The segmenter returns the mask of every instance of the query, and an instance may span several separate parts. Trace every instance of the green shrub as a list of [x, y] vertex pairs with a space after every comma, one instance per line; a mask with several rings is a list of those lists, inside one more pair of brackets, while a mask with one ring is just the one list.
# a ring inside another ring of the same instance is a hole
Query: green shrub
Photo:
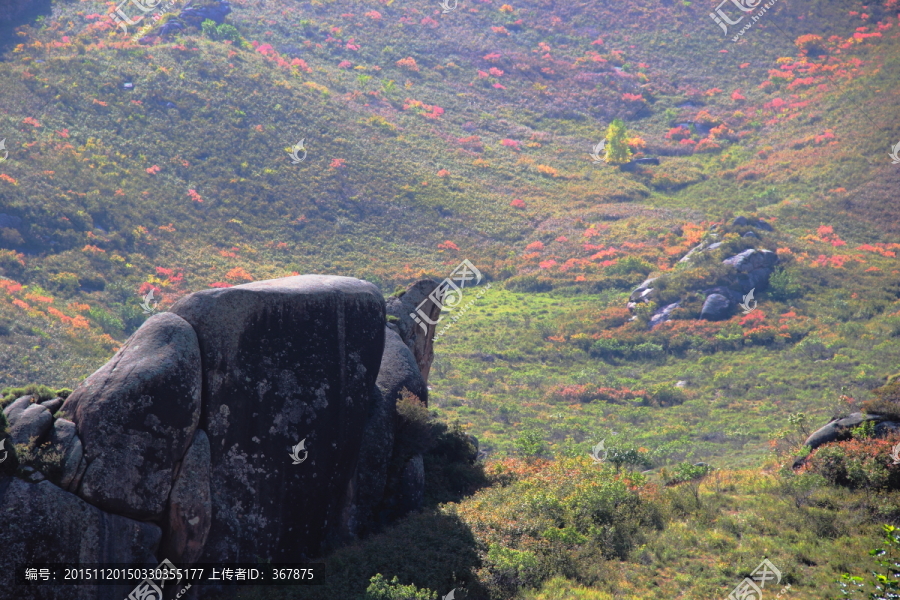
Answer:
[[92, 307], [88, 312], [88, 314], [92, 320], [98, 324], [106, 333], [117, 333], [122, 331], [125, 326], [122, 320], [103, 309], [98, 307]]
[[884, 386], [871, 391], [876, 397], [865, 401], [860, 406], [865, 413], [882, 415], [894, 420], [900, 420], [900, 379], [896, 379]]
[[434, 445], [424, 454], [425, 478], [425, 504], [430, 507], [441, 503], [461, 501], [464, 497], [471, 494], [488, 483], [482, 463], [477, 461], [477, 449], [472, 438], [463, 431], [458, 422], [449, 427], [443, 423], [437, 423], [435, 428]]
[[777, 269], [770, 277], [769, 282], [768, 293], [771, 298], [777, 301], [785, 302], [799, 296], [801, 292], [800, 286], [795, 282], [791, 272], [782, 267]]
[[535, 458], [547, 452], [547, 446], [540, 431], [533, 429], [529, 429], [522, 432], [515, 442], [515, 446], [524, 457], [529, 458]]
[[674, 406], [683, 404], [687, 399], [687, 394], [680, 388], [670, 385], [660, 385], [652, 389], [649, 400], [649, 404], [662, 407]]
[[633, 273], [638, 273], [645, 277], [656, 268], [652, 264], [637, 256], [627, 256], [620, 259], [614, 264], [605, 269], [605, 274], [618, 275], [625, 275]]
[[532, 587], [538, 583], [538, 560], [534, 553], [505, 547], [497, 544], [490, 544], [487, 555], [488, 567], [491, 573], [492, 584], [500, 589], [512, 591], [525, 587]]
[[524, 275], [509, 278], [504, 284], [506, 289], [514, 292], [525, 293], [535, 293], [548, 292], [553, 289], [553, 283], [551, 279], [543, 278], [533, 275]]
[[401, 396], [396, 405], [398, 420], [395, 439], [396, 438], [395, 455], [402, 458], [407, 459], [427, 451], [435, 445], [438, 424], [425, 405], [420, 399], [407, 389], [403, 388]]
[[605, 162], [612, 164], [621, 164], [630, 162], [632, 153], [626, 142], [626, 128], [624, 122], [619, 119], [614, 119], [610, 124], [607, 131], [606, 140], [606, 153]]
[[396, 575], [390, 582], [379, 573], [370, 579], [370, 584], [366, 590], [363, 600], [436, 600], [438, 594], [431, 590], [417, 588], [414, 584], [406, 585], [401, 585]]
[[48, 386], [37, 384], [29, 384], [22, 387], [8, 387], [0, 390], [0, 395], [2, 395], [2, 399], [0, 399], [0, 407], [3, 407], [20, 397], [27, 395], [36, 396], [36, 402], [43, 402], [51, 399], [57, 396], [56, 392]]
[[670, 469], [664, 470], [662, 474], [663, 480], [666, 485], [674, 485], [703, 478], [713, 470], [711, 466], [703, 464], [695, 465], [687, 462], [683, 462]]
[[615, 467], [617, 473], [624, 467], [636, 467], [644, 469], [648, 469], [652, 466], [652, 462], [646, 454], [638, 451], [637, 449], [629, 447], [613, 447], [608, 450], [606, 460]]
[[883, 527], [883, 546], [871, 550], [869, 554], [874, 557], [878, 569], [871, 571], [868, 577], [852, 576], [848, 573], [844, 573], [839, 583], [841, 592], [843, 597], [858, 597], [878, 600], [900, 598], [900, 575], [897, 571], [898, 557], [900, 553], [900, 529], [886, 523]]

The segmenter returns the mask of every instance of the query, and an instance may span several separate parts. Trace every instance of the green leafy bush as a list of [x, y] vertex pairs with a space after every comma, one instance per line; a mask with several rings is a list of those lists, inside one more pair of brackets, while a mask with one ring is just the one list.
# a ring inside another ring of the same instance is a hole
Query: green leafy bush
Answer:
[[406, 585], [400, 584], [398, 577], [394, 576], [390, 582], [381, 574], [379, 573], [370, 579], [370, 584], [366, 590], [363, 600], [436, 600], [438, 594], [431, 590], [417, 588], [414, 584]]
[[865, 401], [861, 405], [862, 410], [867, 413], [882, 415], [894, 420], [900, 420], [900, 379], [897, 379], [884, 386], [871, 391], [876, 397]]
[[529, 458], [535, 458], [547, 452], [547, 446], [540, 431], [533, 429], [529, 429], [522, 432], [515, 442], [515, 446], [524, 457]]
[[703, 478], [713, 470], [711, 466], [704, 464], [699, 464], [695, 465], [687, 462], [683, 462], [670, 469], [665, 469], [662, 474], [663, 480], [666, 485], [674, 485]]
[[801, 294], [801, 288], [794, 280], [792, 272], [782, 267], [777, 269], [770, 277], [769, 282], [768, 293], [771, 298], [777, 301], [785, 302], [797, 297]]
[[[0, 400], [0, 407], [5, 406], [21, 396], [30, 395], [36, 396], [36, 402], [43, 402], [54, 398], [59, 394], [51, 388], [47, 386], [38, 384], [30, 384], [20, 387], [8, 387], [0, 390], [0, 395], [2, 395], [2, 400]], [[72, 392], [69, 390], [59, 390], [66, 391]]]

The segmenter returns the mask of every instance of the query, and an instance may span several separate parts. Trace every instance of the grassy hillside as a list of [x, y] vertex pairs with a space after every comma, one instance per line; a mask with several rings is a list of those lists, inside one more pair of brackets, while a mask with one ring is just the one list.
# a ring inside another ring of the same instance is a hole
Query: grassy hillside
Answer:
[[[791, 597], [807, 598], [843, 571], [860, 572], [896, 501], [817, 483], [817, 501], [792, 501], [791, 481], [774, 472], [803, 436], [837, 413], [855, 409], [899, 367], [900, 307], [896, 196], [900, 173], [887, 154], [900, 141], [898, 3], [779, 2], [734, 44], [708, 16], [716, 2], [472, 1], [444, 14], [438, 2], [244, 0], [227, 17], [240, 35], [230, 41], [197, 30], [146, 45], [129, 42], [105, 17], [114, 4], [89, 0], [55, 3], [49, 13], [19, 25], [0, 48], [0, 133], [10, 154], [0, 167], [0, 387], [36, 382], [70, 388], [102, 364], [147, 317], [139, 303], [153, 289], [163, 311], [185, 293], [309, 271], [373, 280], [387, 294], [425, 274], [442, 280], [463, 258], [474, 262], [492, 285], [437, 343], [431, 397], [437, 415], [477, 436], [492, 468], [524, 469], [515, 481], [556, 481], [561, 463], [587, 454], [597, 442], [639, 454], [657, 475], [629, 483], [658, 515], [631, 528], [654, 530], [617, 554], [587, 548], [597, 532], [583, 528], [559, 544], [496, 539], [476, 521], [516, 505], [499, 478], [483, 495], [417, 518], [458, 526], [471, 553], [470, 578], [494, 597], [723, 597], [740, 569], [777, 550], [796, 578]], [[685, 266], [678, 259], [738, 215], [762, 217], [775, 227], [758, 241], [729, 230], [717, 260], [751, 246], [777, 251], [781, 264], [755, 312], [718, 322], [697, 321], [701, 299], [690, 295], [673, 320], [650, 331], [624, 308], [631, 290], [650, 275], [671, 277], [673, 295], [708, 276], [714, 261]], [[589, 156], [614, 118], [624, 119], [633, 156], [658, 156], [661, 164], [626, 172]], [[665, 490], [652, 478], [687, 461], [728, 469], [691, 492]], [[539, 565], [507, 577], [496, 574], [523, 557], [506, 551], [536, 552]], [[415, 574], [374, 565], [355, 574], [353, 593], [363, 592], [372, 574]], [[454, 581], [444, 573], [414, 581], [435, 590]], [[287, 152], [302, 138], [307, 159], [293, 165]], [[555, 553], [585, 553], [567, 566], [546, 557]], [[781, 522], [758, 533], [748, 523]], [[782, 503], [801, 512], [782, 515]], [[595, 558], [597, 573], [583, 570]]]

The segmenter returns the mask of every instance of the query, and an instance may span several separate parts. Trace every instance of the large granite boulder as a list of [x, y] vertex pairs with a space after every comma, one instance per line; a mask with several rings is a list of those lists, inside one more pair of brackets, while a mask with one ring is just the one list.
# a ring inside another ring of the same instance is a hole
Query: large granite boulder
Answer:
[[[428, 297], [438, 287], [438, 283], [430, 279], [423, 279], [413, 284], [404, 292], [387, 300], [386, 305], [387, 314], [395, 319], [387, 325], [396, 331], [411, 351], [420, 370], [423, 380], [427, 383], [434, 356], [433, 341], [441, 311], [441, 307]], [[421, 310], [425, 315], [418, 324], [412, 315]]]
[[343, 511], [341, 535], [346, 539], [361, 536], [376, 530], [384, 522], [379, 516], [379, 506], [384, 498], [390, 463], [393, 453], [397, 415], [396, 410], [396, 400], [385, 397], [376, 385], [372, 390], [372, 399], [368, 418], [362, 437], [357, 468], [351, 483], [352, 490]]
[[210, 449], [208, 437], [203, 430], [197, 430], [178, 470], [178, 474], [169, 496], [160, 554], [178, 566], [194, 564], [202, 553], [212, 522], [212, 514], [210, 480]]
[[162, 516], [175, 476], [175, 470], [192, 439], [200, 418], [200, 382], [201, 364], [197, 336], [189, 323], [172, 313], [160, 313], [151, 317], [125, 343], [112, 359], [78, 386], [60, 410], [75, 423], [83, 446], [87, 468], [76, 491], [83, 499], [104, 510], [139, 519], [157, 519]]
[[[367, 419], [372, 409], [373, 391], [384, 347], [385, 305], [379, 290], [370, 283], [346, 277], [304, 275], [198, 292], [180, 299], [170, 310], [190, 323], [197, 335], [203, 366], [201, 427], [209, 437], [212, 523], [200, 562], [271, 560], [275, 562], [301, 561], [319, 554], [325, 539], [340, 529]], [[290, 451], [305, 440], [303, 461], [294, 465]]]
[[155, 555], [162, 533], [157, 525], [107, 513], [46, 480], [35, 484], [12, 477], [2, 477], [0, 483], [0, 558], [0, 597], [21, 600], [123, 600], [135, 585], [117, 586], [47, 586], [25, 587], [14, 586], [14, 566], [25, 560], [30, 562], [79, 563], [129, 563], [155, 566], [158, 562]]

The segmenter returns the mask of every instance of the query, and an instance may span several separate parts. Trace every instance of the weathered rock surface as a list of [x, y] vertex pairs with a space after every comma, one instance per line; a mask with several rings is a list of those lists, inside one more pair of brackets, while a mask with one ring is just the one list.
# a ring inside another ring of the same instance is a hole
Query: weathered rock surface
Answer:
[[[429, 392], [423, 374], [431, 367], [431, 338], [413, 329], [409, 315], [386, 327], [384, 298], [373, 284], [350, 278], [309, 275], [199, 292], [182, 298], [169, 312], [152, 316], [107, 364], [90, 376], [60, 406], [61, 398], [36, 405], [30, 396], [18, 399], [4, 410], [19, 437], [39, 445], [23, 466], [13, 453], [0, 473], [17, 472], [18, 478], [0, 475], [0, 514], [26, 515], [20, 528], [7, 531], [0, 523], [0, 546], [12, 534], [16, 553], [52, 562], [142, 562], [154, 566], [164, 557], [182, 566], [197, 562], [254, 561], [296, 562], [318, 556], [329, 544], [347, 541], [422, 505], [424, 494], [424, 463], [419, 442], [404, 441], [395, 403], [405, 388], [426, 402]], [[121, 599], [131, 591], [104, 587], [73, 593], [71, 587], [57, 598]], [[406, 296], [409, 303], [425, 297], [438, 284], [419, 281]], [[54, 523], [43, 535], [29, 535], [53, 515]], [[290, 454], [300, 440], [306, 440], [298, 465]], [[0, 566], [12, 560], [5, 547], [0, 549]], [[62, 553], [52, 539], [67, 546]], [[408, 310], [399, 300], [394, 309]]]
[[202, 553], [212, 522], [212, 515], [210, 481], [210, 449], [208, 437], [203, 430], [197, 430], [180, 466], [178, 475], [169, 496], [163, 537], [159, 553], [179, 566], [194, 564]]
[[138, 519], [161, 518], [175, 475], [175, 466], [183, 457], [200, 420], [200, 355], [197, 336], [189, 323], [172, 313], [160, 313], [149, 318], [107, 364], [91, 375], [68, 397], [61, 410], [75, 422], [83, 445], [87, 467], [77, 492], [83, 498], [99, 508]]
[[[434, 356], [433, 347], [433, 340], [437, 327], [436, 323], [441, 313], [441, 308], [431, 300], [425, 301], [434, 290], [438, 287], [438, 283], [430, 279], [423, 279], [413, 284], [406, 292], [388, 299], [386, 303], [386, 313], [398, 320], [387, 325], [396, 331], [412, 352], [416, 362], [421, 372], [423, 380], [427, 383]], [[426, 318], [421, 319], [422, 325], [416, 322], [410, 314], [416, 313], [417, 308], [424, 313]]]
[[423, 505], [424, 499], [424, 492], [425, 476], [423, 455], [417, 454], [410, 459], [405, 465], [400, 480], [400, 498], [398, 503], [401, 514], [405, 514], [411, 511], [420, 509]]
[[389, 328], [385, 328], [385, 348], [377, 380], [378, 387], [387, 399], [396, 403], [400, 396], [401, 391], [405, 388], [411, 392], [427, 405], [428, 397], [428, 389], [414, 357], [412, 353], [397, 333]]
[[376, 385], [372, 390], [372, 400], [370, 406], [370, 413], [362, 437], [358, 464], [352, 485], [353, 488], [345, 508], [343, 534], [349, 537], [353, 537], [366, 534], [382, 524], [377, 510], [384, 498], [389, 468], [395, 442], [396, 400], [387, 399]]
[[[9, 434], [12, 444], [38, 445], [53, 426], [53, 416], [47, 408], [39, 404], [30, 404], [30, 397], [18, 399], [10, 408], [17, 404], [16, 409], [5, 412], [9, 426]], [[26, 400], [25, 404], [20, 404], [20, 400]]]
[[712, 320], [722, 320], [730, 317], [732, 304], [726, 296], [718, 293], [711, 293], [705, 300], [701, 310], [701, 319]]
[[653, 315], [652, 316], [649, 321], [649, 325], [651, 329], [671, 319], [671, 313], [680, 306], [680, 302], [675, 302], [664, 307]]
[[[155, 557], [161, 533], [156, 525], [106, 513], [48, 481], [29, 483], [14, 477], [0, 478], [0, 513], [3, 517], [0, 529], [0, 565], [16, 565], [27, 559], [31, 562], [110, 563], [159, 564]], [[2, 568], [0, 572], [0, 597], [21, 600], [123, 600], [134, 586], [60, 586], [14, 587], [13, 568]], [[2, 595], [9, 590], [15, 590], [15, 596]]]
[[80, 480], [87, 466], [84, 460], [83, 445], [76, 432], [76, 427], [73, 422], [65, 419], [55, 419], [47, 445], [40, 448], [39, 453], [42, 462], [50, 462], [52, 456], [58, 457], [59, 468], [57, 472], [48, 471], [46, 475], [49, 480], [63, 489], [70, 490], [77, 489], [77, 484]]
[[746, 293], [755, 288], [760, 288], [766, 285], [775, 265], [779, 261], [776, 253], [769, 250], [749, 249], [724, 260], [723, 264], [734, 267], [738, 273], [736, 283], [742, 293]]
[[54, 413], [60, 409], [64, 402], [64, 399], [58, 397], [41, 403], [41, 405], [46, 407], [51, 413]]
[[[298, 561], [319, 553], [324, 540], [339, 527], [349, 484], [356, 466], [384, 346], [385, 308], [380, 291], [370, 283], [346, 277], [304, 275], [198, 292], [182, 298], [170, 309], [193, 326], [199, 341], [203, 367], [201, 427], [209, 437], [213, 520], [200, 562], [270, 559], [276, 562]], [[305, 438], [308, 459], [294, 466], [289, 455], [292, 447]]]
[[30, 394], [16, 399], [5, 408], [3, 412], [9, 423], [18, 418], [21, 413], [27, 408], [33, 404], [34, 399]]
[[821, 445], [831, 442], [850, 438], [850, 429], [858, 426], [864, 422], [870, 420], [874, 420], [879, 421], [883, 419], [875, 415], [870, 415], [857, 412], [842, 418], [834, 420], [830, 422], [811, 434], [804, 443], [814, 449]]

